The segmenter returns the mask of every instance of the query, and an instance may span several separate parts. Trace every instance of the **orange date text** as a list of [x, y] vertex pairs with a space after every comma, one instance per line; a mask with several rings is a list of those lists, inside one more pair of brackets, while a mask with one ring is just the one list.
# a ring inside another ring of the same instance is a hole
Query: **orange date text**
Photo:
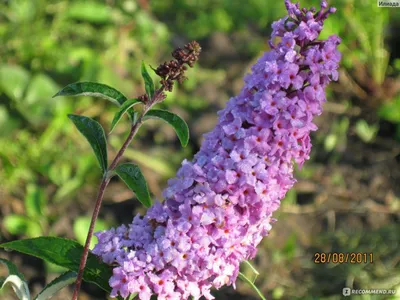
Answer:
[[331, 263], [336, 264], [349, 263], [354, 264], [369, 263], [373, 263], [373, 253], [353, 252], [343, 253], [345, 252], [315, 252], [313, 262], [317, 264], [322, 264]]

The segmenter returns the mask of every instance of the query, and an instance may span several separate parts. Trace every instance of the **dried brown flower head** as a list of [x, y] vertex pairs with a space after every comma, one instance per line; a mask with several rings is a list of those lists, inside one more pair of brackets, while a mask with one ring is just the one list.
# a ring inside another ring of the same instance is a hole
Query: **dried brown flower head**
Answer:
[[197, 60], [201, 51], [201, 47], [196, 41], [192, 41], [184, 46], [183, 48], [178, 48], [173, 51], [172, 56], [176, 59], [164, 63], [159, 66], [155, 71], [161, 78], [160, 82], [164, 89], [168, 91], [172, 91], [174, 81], [179, 81], [177, 82], [181, 83], [188, 78], [183, 75], [187, 69], [187, 65], [191, 68]]

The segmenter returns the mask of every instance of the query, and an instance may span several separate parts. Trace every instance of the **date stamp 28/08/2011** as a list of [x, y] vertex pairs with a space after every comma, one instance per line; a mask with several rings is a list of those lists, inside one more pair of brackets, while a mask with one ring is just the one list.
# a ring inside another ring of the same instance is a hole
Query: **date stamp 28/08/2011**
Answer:
[[317, 264], [321, 264], [332, 263], [336, 264], [349, 263], [354, 264], [369, 263], [373, 263], [373, 253], [357, 252], [347, 252], [349, 253], [341, 252], [316, 252], [314, 255], [313, 262]]

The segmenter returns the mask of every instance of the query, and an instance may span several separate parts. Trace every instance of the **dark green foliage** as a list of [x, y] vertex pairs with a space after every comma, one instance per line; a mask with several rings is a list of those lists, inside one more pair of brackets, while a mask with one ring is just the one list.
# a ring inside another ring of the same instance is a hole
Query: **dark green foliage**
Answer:
[[132, 99], [128, 100], [122, 104], [119, 110], [114, 116], [112, 122], [110, 131], [111, 133], [119, 121], [128, 110], [134, 106], [139, 103], [142, 103], [137, 99]]
[[152, 98], [154, 94], [155, 86], [154, 88], [154, 83], [148, 72], [144, 62], [142, 61], [141, 69], [141, 73], [144, 80], [145, 85], [145, 89], [149, 99], [153, 99]]
[[35, 299], [36, 300], [44, 300], [48, 299], [61, 289], [68, 285], [73, 283], [75, 280], [77, 275], [76, 272], [71, 271], [67, 271], [55, 279], [45, 286], [43, 290], [39, 293]]
[[152, 109], [145, 115], [144, 119], [154, 118], [163, 120], [172, 126], [177, 134], [182, 146], [184, 147], [188, 144], [189, 138], [189, 129], [185, 121], [177, 115], [171, 112], [163, 110], [153, 109]]
[[107, 159], [107, 144], [105, 136], [104, 131], [100, 124], [94, 120], [90, 118], [83, 116], [69, 114], [68, 116], [78, 129], [85, 137], [91, 146], [97, 158], [103, 173], [106, 173], [108, 164]]
[[65, 87], [52, 97], [65, 96], [87, 96], [103, 98], [108, 100], [112, 102], [117, 105], [122, 105], [127, 99], [122, 93], [115, 89], [104, 84], [97, 83], [93, 82], [79, 82], [70, 84]]
[[8, 270], [8, 275], [15, 275], [19, 277], [23, 280], [24, 280], [24, 275], [20, 272], [18, 270], [16, 266], [11, 262], [5, 259], [1, 258], [0, 259], [0, 263], [5, 264]]
[[140, 169], [137, 165], [126, 163], [127, 164], [122, 164], [117, 167], [115, 171], [118, 175], [126, 184], [136, 195], [138, 200], [147, 207], [150, 207], [152, 202], [151, 199], [146, 180], [143, 175]]
[[[76, 272], [78, 269], [83, 248], [79, 243], [73, 240], [55, 237], [39, 237], [39, 238], [20, 240], [0, 244], [0, 248], [10, 250], [14, 250], [19, 252], [37, 257], [49, 262]], [[111, 268], [107, 265], [99, 261], [99, 259], [93, 254], [89, 253], [87, 263], [84, 274], [84, 280], [95, 284], [109, 293], [111, 290], [108, 284], [108, 281], [112, 274]]]

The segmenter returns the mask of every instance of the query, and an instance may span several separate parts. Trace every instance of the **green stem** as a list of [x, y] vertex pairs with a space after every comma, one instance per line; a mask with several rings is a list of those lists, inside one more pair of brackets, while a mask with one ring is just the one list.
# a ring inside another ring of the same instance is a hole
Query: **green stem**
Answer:
[[131, 130], [129, 135], [115, 157], [107, 171], [104, 175], [100, 186], [98, 194], [89, 229], [81, 259], [72, 299], [73, 300], [77, 300], [80, 289], [81, 284], [83, 279], [84, 269], [86, 265], [89, 249], [90, 244], [94, 231], [95, 224], [100, 210], [105, 190], [111, 178], [113, 171], [123, 156], [124, 152], [132, 141], [136, 134], [142, 123], [142, 118], [152, 106], [154, 102], [150, 102], [150, 104], [146, 105], [139, 117], [134, 122], [131, 127]]
[[84, 270], [89, 252], [89, 248], [94, 231], [95, 224], [99, 213], [104, 193], [105, 189], [110, 181], [110, 177], [104, 176], [103, 177], [99, 190], [97, 198], [90, 225], [89, 230], [80, 262], [77, 278], [75, 282], [75, 286], [72, 298], [73, 300], [77, 300], [81, 285], [83, 277]]
[[256, 286], [251, 280], [246, 277], [243, 273], [239, 272], [239, 273], [238, 277], [244, 281], [245, 282], [249, 284], [257, 293], [262, 300], [266, 300], [266, 299], [259, 289]]
[[246, 260], [246, 261], [243, 262], [249, 266], [249, 267], [257, 277], [259, 274], [259, 273], [255, 268], [250, 262]]

